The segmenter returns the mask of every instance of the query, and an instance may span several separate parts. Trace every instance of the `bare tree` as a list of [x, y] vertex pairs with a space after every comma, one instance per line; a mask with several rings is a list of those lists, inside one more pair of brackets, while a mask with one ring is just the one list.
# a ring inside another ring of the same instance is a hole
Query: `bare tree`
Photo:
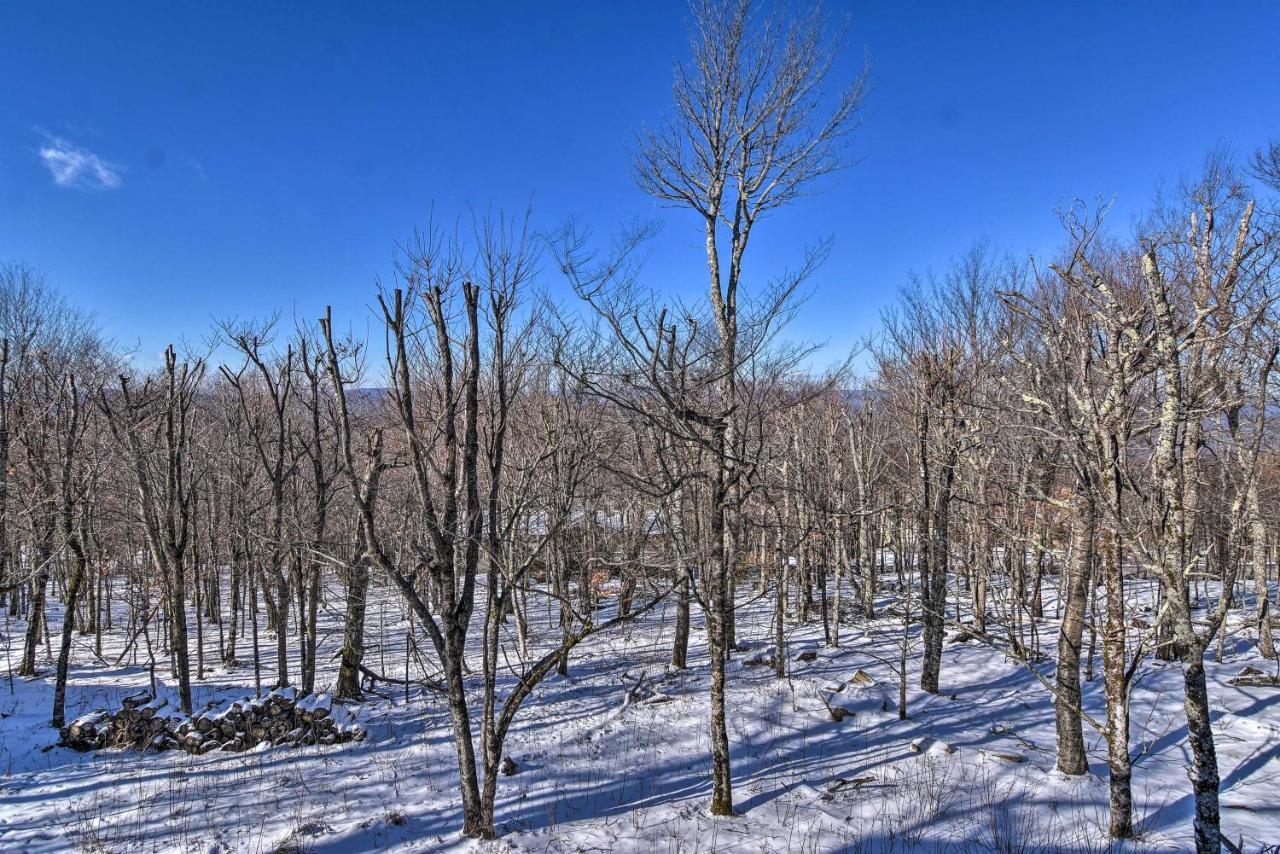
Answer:
[[1222, 157], [1211, 158], [1202, 180], [1187, 189], [1185, 208], [1171, 212], [1168, 223], [1154, 222], [1143, 239], [1140, 268], [1151, 313], [1153, 359], [1160, 392], [1151, 465], [1154, 535], [1148, 553], [1162, 584], [1165, 613], [1183, 670], [1186, 716], [1193, 762], [1191, 772], [1195, 803], [1195, 837], [1198, 852], [1217, 852], [1221, 844], [1217, 759], [1211, 724], [1203, 654], [1224, 621], [1232, 599], [1233, 579], [1227, 579], [1221, 596], [1202, 630], [1195, 627], [1188, 598], [1187, 569], [1195, 563], [1189, 535], [1198, 507], [1200, 436], [1203, 425], [1200, 414], [1222, 405], [1214, 397], [1207, 370], [1221, 356], [1227, 333], [1238, 333], [1256, 320], [1252, 310], [1258, 290], [1267, 286], [1276, 246], [1274, 235], [1255, 220], [1256, 206]]
[[103, 388], [97, 397], [111, 432], [129, 460], [137, 493], [137, 513], [155, 566], [162, 572], [170, 630], [169, 642], [179, 687], [181, 709], [189, 714], [192, 710], [186, 607], [186, 571], [193, 524], [192, 505], [197, 488], [196, 475], [191, 469], [193, 436], [193, 407], [204, 373], [204, 360], [180, 361], [172, 346], [166, 349], [164, 367], [158, 374], [144, 378], [140, 384], [122, 373], [114, 390]]
[[[1031, 369], [1021, 374], [1026, 379], [1019, 392], [1023, 404], [1042, 418], [1038, 426], [1056, 436], [1072, 473], [1072, 496], [1068, 502], [1043, 493], [1040, 498], [1074, 512], [1071, 586], [1077, 576], [1100, 566], [1106, 597], [1106, 624], [1103, 635], [1104, 682], [1107, 701], [1106, 737], [1110, 780], [1110, 834], [1120, 839], [1133, 835], [1128, 697], [1130, 684], [1142, 652], [1127, 660], [1124, 579], [1127, 531], [1123, 496], [1132, 480], [1126, 457], [1150, 363], [1146, 332], [1147, 311], [1134, 286], [1132, 258], [1097, 245], [1096, 236], [1101, 218], [1087, 219], [1074, 212], [1065, 217], [1072, 246], [1064, 260], [1051, 266], [1051, 275], [1041, 279], [1034, 294], [1006, 292], [1010, 308], [1031, 322], [1036, 335], [1023, 357]], [[1080, 774], [1088, 768], [1082, 745], [1079, 676], [1080, 625], [1074, 623], [1068, 639], [1065, 624], [1060, 642], [1055, 701], [1059, 738], [1059, 769]], [[1073, 586], [1068, 612], [1082, 610], [1082, 597]]]
[[825, 89], [839, 50], [825, 38], [826, 22], [818, 11], [784, 22], [759, 16], [749, 0], [706, 0], [693, 6], [692, 58], [688, 65], [677, 65], [674, 84], [675, 118], [667, 125], [641, 134], [635, 147], [638, 184], [656, 198], [693, 212], [701, 219], [705, 239], [710, 301], [717, 339], [717, 396], [711, 428], [717, 465], [711, 485], [709, 535], [713, 549], [706, 584], [711, 654], [712, 814], [733, 815], [729, 746], [724, 714], [725, 669], [733, 607], [731, 574], [738, 555], [737, 517], [742, 499], [741, 424], [732, 416], [738, 406], [742, 350], [739, 303], [745, 253], [759, 218], [813, 189], [815, 182], [841, 167], [841, 148], [855, 127], [866, 86], [866, 73], [838, 95], [832, 107], [824, 103]]
[[[328, 318], [324, 321], [328, 371], [335, 395], [341, 455], [360, 518], [365, 554], [392, 582], [429, 638], [442, 671], [458, 764], [465, 836], [493, 838], [497, 778], [506, 736], [518, 710], [567, 652], [590, 635], [646, 612], [661, 596], [630, 612], [597, 622], [591, 614], [578, 614], [579, 624], [561, 643], [536, 660], [524, 662], [499, 702], [500, 630], [502, 618], [548, 540], [566, 521], [565, 517], [548, 519], [542, 535], [525, 547], [520, 565], [504, 572], [500, 567], [514, 535], [528, 529], [502, 504], [507, 422], [527, 365], [514, 314], [534, 272], [534, 249], [526, 227], [490, 219], [477, 225], [480, 263], [472, 267], [456, 241], [447, 243], [437, 231], [421, 237], [410, 248], [400, 272], [408, 289], [379, 294], [379, 304], [388, 342], [387, 363], [399, 449], [405, 455], [408, 480], [405, 498], [425, 529], [425, 541], [398, 550], [377, 509], [389, 467], [383, 429], [371, 429], [358, 465], [345, 377]], [[466, 685], [469, 628], [475, 614], [481, 563], [484, 567], [481, 710], [475, 714]], [[476, 717], [482, 754], [478, 764], [475, 751]]]
[[266, 537], [269, 554], [267, 569], [274, 583], [274, 601], [268, 597], [277, 644], [277, 687], [289, 686], [287, 626], [292, 587], [284, 566], [288, 552], [285, 536], [286, 487], [296, 463], [295, 455], [289, 445], [291, 407], [294, 399], [295, 355], [292, 344], [287, 345], [283, 354], [271, 355], [267, 351], [273, 341], [275, 318], [262, 324], [222, 324], [224, 337], [243, 355], [244, 363], [236, 372], [223, 365], [220, 371], [237, 392], [237, 398], [252, 440], [252, 447], [270, 488], [270, 525]]

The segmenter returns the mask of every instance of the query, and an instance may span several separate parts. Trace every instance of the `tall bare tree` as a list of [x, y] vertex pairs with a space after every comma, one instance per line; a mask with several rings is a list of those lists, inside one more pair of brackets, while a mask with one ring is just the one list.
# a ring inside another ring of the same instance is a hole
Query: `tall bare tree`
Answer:
[[635, 146], [638, 184], [655, 198], [695, 213], [701, 222], [705, 245], [710, 302], [717, 340], [718, 398], [713, 408], [713, 452], [717, 461], [711, 485], [709, 531], [712, 549], [706, 581], [712, 678], [711, 696], [712, 814], [732, 815], [733, 807], [729, 744], [724, 710], [725, 666], [731, 634], [733, 577], [739, 546], [737, 515], [742, 502], [743, 429], [734, 415], [738, 408], [743, 356], [740, 323], [740, 294], [747, 248], [761, 217], [790, 203], [842, 165], [841, 152], [856, 124], [866, 88], [866, 72], [828, 103], [827, 88], [840, 46], [826, 37], [827, 22], [818, 10], [792, 19], [777, 19], [761, 14], [749, 0], [702, 0], [694, 4], [690, 62], [677, 65], [673, 90], [675, 115], [670, 122], [640, 135]]
[[179, 686], [179, 701], [183, 711], [191, 713], [192, 707], [186, 604], [187, 571], [194, 518], [192, 506], [198, 486], [197, 473], [192, 470], [192, 446], [195, 440], [194, 405], [205, 372], [202, 359], [180, 361], [172, 345], [166, 351], [163, 369], [139, 382], [122, 373], [114, 390], [102, 389], [97, 397], [112, 434], [129, 461], [137, 494], [136, 503], [137, 518], [144, 532], [152, 561], [163, 578], [170, 631], [169, 644]]

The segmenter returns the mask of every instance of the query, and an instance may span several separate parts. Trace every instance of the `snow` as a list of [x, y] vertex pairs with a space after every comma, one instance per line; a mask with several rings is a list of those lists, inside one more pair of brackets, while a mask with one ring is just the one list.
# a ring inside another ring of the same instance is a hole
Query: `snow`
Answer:
[[[58, 735], [49, 725], [53, 667], [45, 660], [41, 677], [0, 681], [0, 851], [438, 851], [867, 851], [1108, 850], [1105, 745], [1086, 725], [1091, 774], [1071, 778], [1054, 772], [1053, 710], [1045, 690], [1024, 667], [982, 643], [948, 643], [944, 648], [941, 695], [922, 694], [913, 665], [907, 721], [898, 720], [896, 673], [902, 627], [883, 600], [884, 620], [843, 625], [841, 650], [824, 648], [820, 624], [787, 627], [788, 679], [743, 661], [772, 648], [771, 598], [742, 600], [737, 627], [743, 648], [731, 662], [728, 714], [738, 817], [708, 816], [708, 671], [704, 632], [696, 614], [687, 671], [667, 665], [674, 604], [584, 643], [573, 652], [569, 678], [547, 678], [519, 714], [506, 749], [518, 772], [499, 778], [497, 842], [474, 842], [461, 838], [455, 760], [444, 702], [435, 692], [394, 686], [351, 712], [369, 731], [365, 742], [326, 746], [261, 748], [240, 754], [140, 753], [114, 750], [80, 753], [56, 746]], [[1251, 851], [1280, 840], [1280, 690], [1227, 685], [1248, 664], [1273, 673], [1275, 665], [1259, 660], [1247, 628], [1235, 628], [1221, 664], [1207, 659], [1221, 777], [1224, 831]], [[1141, 838], [1109, 850], [1171, 852], [1191, 850], [1191, 801], [1179, 665], [1147, 660], [1132, 693], [1135, 817]], [[96, 661], [89, 638], [78, 637], [68, 693], [67, 719], [108, 707], [151, 683], [145, 662]], [[380, 588], [370, 609], [368, 664], [390, 675], [404, 677], [407, 622], [393, 592]], [[253, 695], [251, 665], [213, 671], [192, 684], [197, 707]], [[339, 613], [330, 612], [322, 635], [320, 693], [333, 689]], [[1082, 687], [1087, 711], [1103, 715], [1101, 673]], [[547, 614], [535, 607], [530, 615], [539, 640], [553, 637]], [[263, 680], [274, 676], [273, 643], [263, 627]], [[159, 664], [160, 698], [176, 708], [176, 690]], [[2, 631], [14, 654], [24, 625], [11, 617]], [[1047, 619], [1040, 642], [1051, 649], [1055, 629]], [[327, 706], [332, 699], [318, 696], [303, 703]], [[828, 707], [847, 711], [838, 723]]]

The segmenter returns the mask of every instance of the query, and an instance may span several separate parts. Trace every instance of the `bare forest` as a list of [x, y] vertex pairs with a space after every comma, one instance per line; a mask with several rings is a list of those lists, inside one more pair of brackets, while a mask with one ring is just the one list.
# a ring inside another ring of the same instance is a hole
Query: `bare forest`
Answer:
[[744, 1], [696, 3], [686, 59], [676, 67], [667, 116], [637, 116], [633, 179], [686, 230], [703, 278], [681, 299], [645, 271], [650, 225], [599, 235], [575, 221], [546, 225], [537, 210], [438, 212], [399, 242], [395, 269], [369, 272], [367, 316], [341, 316], [321, 303], [247, 319], [230, 304], [200, 342], [178, 342], [156, 361], [114, 342], [43, 273], [17, 259], [0, 267], [0, 580], [5, 676], [0, 688], [0, 849], [119, 851], [608, 850], [733, 851], [1275, 851], [1280, 683], [1274, 610], [1280, 560], [1280, 305], [1280, 142], [1234, 139], [1186, 176], [1151, 175], [1152, 199], [1137, 221], [1116, 221], [1106, 200], [1063, 204], [1056, 249], [1028, 257], [986, 236], [946, 267], [910, 277], [855, 352], [835, 355], [791, 332], [813, 288], [832, 277], [825, 239], [794, 247], [786, 274], [763, 277], [752, 263], [757, 232], [858, 168], [857, 139], [875, 133], [873, 71], [848, 80], [833, 72], [842, 44], [821, 12], [771, 15]]

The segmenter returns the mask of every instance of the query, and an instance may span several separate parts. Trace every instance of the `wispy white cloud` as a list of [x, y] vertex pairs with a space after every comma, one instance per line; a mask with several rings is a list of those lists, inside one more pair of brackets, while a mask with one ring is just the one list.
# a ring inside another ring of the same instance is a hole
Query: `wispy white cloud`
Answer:
[[85, 190], [102, 190], [119, 188], [123, 184], [120, 167], [101, 158], [92, 152], [57, 136], [45, 135], [45, 142], [38, 150], [38, 156], [48, 170], [55, 184], [61, 187]]

